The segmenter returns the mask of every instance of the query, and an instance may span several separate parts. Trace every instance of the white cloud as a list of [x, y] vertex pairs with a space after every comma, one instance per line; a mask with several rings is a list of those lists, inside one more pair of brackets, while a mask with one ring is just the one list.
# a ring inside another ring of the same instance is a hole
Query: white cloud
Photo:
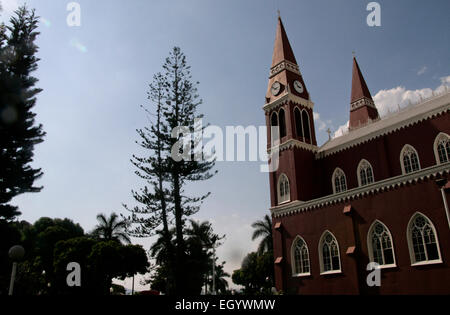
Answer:
[[319, 131], [323, 131], [327, 127], [327, 123], [322, 120], [321, 121], [320, 114], [315, 112], [313, 114], [314, 120]]
[[340, 126], [337, 130], [334, 135], [334, 138], [341, 136], [348, 131], [349, 125], [349, 121], [346, 121], [348, 122], [344, 125]]
[[[450, 75], [441, 78], [441, 84], [434, 90], [430, 88], [426, 88], [415, 90], [408, 90], [404, 87], [400, 86], [387, 90], [380, 90], [373, 98], [374, 101], [381, 117], [385, 116], [391, 112], [398, 111], [399, 108], [403, 108], [411, 103], [417, 103], [421, 100], [432, 96], [433, 92], [436, 94], [442, 93], [446, 87], [450, 87]], [[334, 137], [342, 136], [348, 130], [349, 122], [344, 125], [340, 126], [338, 130], [335, 132]]]
[[427, 71], [428, 68], [425, 66], [422, 67], [422, 68], [418, 70], [417, 75], [419, 75], [419, 76], [423, 74]]

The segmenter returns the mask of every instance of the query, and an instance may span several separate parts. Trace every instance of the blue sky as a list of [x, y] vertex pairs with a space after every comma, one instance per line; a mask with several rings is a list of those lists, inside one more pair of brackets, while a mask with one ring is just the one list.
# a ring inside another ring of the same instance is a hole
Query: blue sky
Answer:
[[[450, 38], [449, 1], [381, 1], [381, 27], [369, 27], [366, 23], [368, 1], [356, 0], [341, 1], [257, 0], [165, 0], [157, 1], [81, 0], [81, 27], [69, 27], [66, 23], [68, 0], [28, 0], [28, 4], [43, 18], [38, 39], [40, 63], [36, 76], [40, 79], [38, 86], [42, 88], [35, 111], [38, 123], [43, 123], [47, 136], [44, 143], [36, 147], [34, 165], [42, 168], [45, 174], [38, 184], [45, 187], [41, 193], [23, 195], [14, 200], [24, 215], [20, 218], [33, 222], [42, 216], [70, 218], [79, 223], [88, 231], [95, 225], [97, 213], [123, 212], [122, 203], [134, 204], [130, 192], [142, 186], [129, 160], [132, 155], [142, 152], [135, 143], [138, 138], [135, 129], [145, 126], [146, 119], [138, 105], [146, 103], [147, 86], [174, 45], [180, 46], [187, 56], [194, 79], [200, 81], [199, 92], [204, 101], [200, 109], [208, 123], [220, 126], [235, 125], [265, 125], [263, 107], [276, 29], [276, 12], [279, 8], [290, 41], [315, 106], [316, 129], [320, 145], [327, 139], [326, 128], [336, 131], [348, 121], [351, 83], [352, 50], [356, 54], [367, 83], [378, 106], [397, 106], [392, 102], [412, 93], [417, 95], [450, 83]], [[212, 221], [217, 232], [227, 235], [225, 243], [218, 251], [220, 258], [227, 261], [226, 270], [230, 273], [239, 266], [245, 254], [255, 249], [257, 244], [251, 241], [251, 223], [268, 213], [269, 203], [268, 175], [259, 172], [259, 162], [222, 162], [217, 164], [218, 174], [213, 180], [190, 187], [194, 191], [211, 191], [212, 195], [195, 218]], [[5, 10], [2, 20], [23, 0], [0, 0]], [[136, 240], [148, 248], [150, 240]]]

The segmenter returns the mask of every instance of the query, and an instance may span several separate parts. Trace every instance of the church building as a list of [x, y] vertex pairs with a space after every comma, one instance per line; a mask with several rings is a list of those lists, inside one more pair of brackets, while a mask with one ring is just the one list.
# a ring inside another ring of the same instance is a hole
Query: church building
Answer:
[[[307, 89], [307, 79], [302, 76], [282, 22], [279, 17], [264, 109], [268, 131], [268, 151], [279, 154], [279, 167], [269, 174], [273, 230], [276, 289], [287, 294], [450, 294], [450, 91], [446, 90], [381, 118], [356, 59], [353, 57], [353, 66], [349, 132], [331, 139], [321, 146], [317, 145], [313, 114], [315, 106]], [[371, 262], [378, 264], [381, 275], [380, 287], [366, 280], [372, 270], [367, 270]]]

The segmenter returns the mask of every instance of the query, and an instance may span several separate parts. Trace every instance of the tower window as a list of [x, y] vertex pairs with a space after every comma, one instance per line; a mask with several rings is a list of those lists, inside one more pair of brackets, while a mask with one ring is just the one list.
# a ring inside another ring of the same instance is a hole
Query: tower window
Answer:
[[375, 221], [369, 230], [367, 241], [368, 243], [369, 254], [371, 262], [375, 262], [383, 266], [395, 266], [395, 259], [394, 255], [392, 237], [390, 232], [384, 224], [378, 221]]
[[412, 264], [421, 263], [440, 262], [441, 260], [436, 231], [434, 226], [430, 220], [421, 213], [416, 213], [411, 219], [408, 225], [408, 242]]
[[401, 152], [400, 157], [402, 169], [403, 174], [407, 174], [420, 170], [420, 164], [417, 152], [413, 147], [409, 145], [405, 145]]
[[[274, 112], [271, 116], [271, 137], [272, 137], [271, 141], [274, 142], [278, 140], [279, 140], [279, 136], [278, 119], [277, 113]], [[272, 145], [274, 145], [273, 143]], [[274, 128], [275, 127], [277, 128]]]
[[331, 272], [341, 271], [340, 257], [338, 244], [336, 238], [330, 232], [326, 231], [322, 236], [320, 241], [319, 252], [320, 259], [321, 265], [321, 274]]
[[297, 236], [293, 243], [291, 251], [291, 256], [292, 270], [293, 276], [310, 275], [310, 266], [309, 253], [308, 248], [305, 241], [299, 236]]
[[362, 160], [359, 165], [357, 170], [359, 186], [364, 186], [370, 184], [374, 182], [374, 178], [372, 166], [370, 164], [367, 160]]
[[297, 137], [302, 138], [304, 138], [303, 127], [301, 114], [299, 109], [296, 107], [294, 110], [295, 123], [296, 127], [296, 133]]
[[311, 140], [310, 123], [309, 116], [306, 110], [302, 110], [302, 124], [304, 128], [304, 133], [305, 141], [306, 141], [310, 142]]
[[334, 172], [332, 177], [332, 181], [333, 189], [334, 193], [338, 193], [343, 192], [347, 190], [347, 187], [345, 173], [339, 168], [337, 168]]
[[278, 186], [278, 202], [279, 204], [290, 201], [290, 188], [289, 181], [286, 175], [284, 174], [282, 174], [279, 179]]
[[440, 133], [436, 138], [434, 144], [434, 149], [437, 162], [439, 164], [445, 163], [450, 161], [450, 137], [449, 135], [444, 133]]
[[279, 114], [279, 120], [280, 134], [280, 138], [282, 138], [286, 136], [286, 126], [285, 113], [283, 109], [280, 109]]

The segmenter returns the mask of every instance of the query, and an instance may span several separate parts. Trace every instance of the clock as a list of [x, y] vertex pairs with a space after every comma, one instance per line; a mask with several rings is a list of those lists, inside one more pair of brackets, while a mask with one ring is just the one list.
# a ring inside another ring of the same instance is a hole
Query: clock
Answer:
[[297, 80], [293, 82], [294, 89], [299, 93], [300, 93], [300, 94], [304, 92], [304, 88], [301, 82]]
[[272, 84], [271, 91], [274, 96], [276, 96], [280, 93], [281, 89], [281, 84], [277, 81]]

